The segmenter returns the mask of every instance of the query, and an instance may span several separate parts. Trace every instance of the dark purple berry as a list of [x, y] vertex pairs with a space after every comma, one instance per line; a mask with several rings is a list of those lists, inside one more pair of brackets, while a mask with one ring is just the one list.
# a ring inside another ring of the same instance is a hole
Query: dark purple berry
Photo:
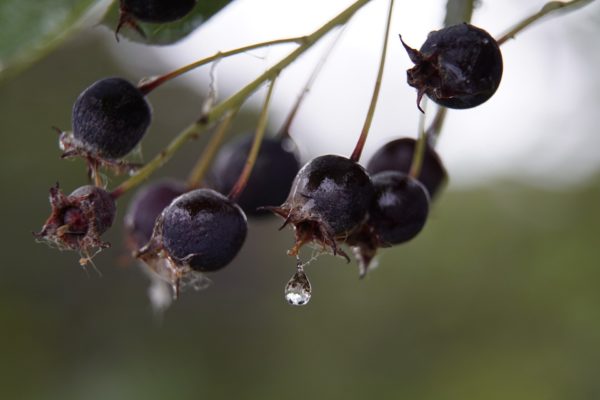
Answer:
[[121, 11], [127, 13], [136, 19], [141, 21], [155, 23], [163, 23], [175, 21], [184, 17], [195, 7], [196, 0], [121, 0], [120, 5]]
[[324, 155], [316, 158], [307, 163], [298, 173], [292, 185], [291, 191], [286, 201], [279, 207], [268, 208], [285, 219], [285, 224], [293, 223], [296, 233], [296, 245], [288, 253], [295, 256], [304, 243], [315, 242], [337, 254], [345, 255], [337, 246], [337, 241], [342, 240], [354, 231], [365, 221], [374, 191], [371, 180], [364, 168], [357, 163], [345, 157], [334, 155]]
[[388, 247], [406, 242], [414, 238], [423, 228], [427, 220], [429, 209], [429, 196], [425, 187], [417, 180], [404, 173], [395, 171], [385, 171], [372, 176], [373, 185], [375, 189], [375, 194], [369, 210], [369, 217], [365, 224], [354, 234], [347, 239], [346, 243], [352, 246], [359, 263], [362, 277], [366, 274], [370, 263], [379, 247]]
[[[198, 189], [186, 193], [176, 198], [162, 212], [157, 221], [152, 238], [148, 244], [141, 250], [139, 256], [143, 259], [150, 257], [161, 257], [161, 252], [174, 264], [170, 267], [177, 271], [185, 271], [189, 268], [194, 271], [206, 272], [221, 269], [231, 262], [243, 245], [247, 231], [247, 224], [245, 215], [239, 206], [221, 194], [211, 189]], [[181, 277], [176, 276], [176, 280]]]
[[132, 199], [124, 219], [128, 240], [132, 248], [139, 249], [149, 241], [152, 235], [156, 220], [161, 213], [174, 199], [187, 191], [187, 187], [184, 183], [173, 180], [165, 180], [149, 184], [138, 191]]
[[407, 71], [407, 80], [409, 85], [415, 87], [418, 91], [417, 105], [424, 93], [433, 101], [443, 106], [456, 109], [463, 109], [475, 107], [487, 101], [495, 92], [500, 84], [503, 68], [502, 56], [498, 44], [490, 34], [483, 30], [467, 23], [463, 23], [436, 31], [430, 32], [425, 42], [419, 50], [413, 49], [402, 42], [408, 54], [415, 66]]
[[[411, 166], [416, 145], [416, 140], [412, 138], [400, 138], [387, 143], [374, 153], [367, 165], [367, 169], [370, 174], [374, 174], [385, 171], [396, 171], [408, 174]], [[446, 170], [438, 154], [431, 146], [427, 145], [420, 174], [417, 178], [426, 188], [429, 194], [432, 199], [446, 183], [448, 178]]]
[[[259, 207], [277, 205], [285, 201], [295, 176], [300, 168], [298, 159], [293, 149], [293, 143], [288, 139], [271, 138], [267, 137], [263, 141], [257, 158], [246, 186], [237, 200], [238, 203], [247, 214], [252, 216], [265, 215], [265, 210], [258, 210]], [[224, 194], [229, 193], [236, 183], [244, 167], [253, 142], [253, 135], [243, 137], [223, 147], [216, 158], [211, 173], [210, 182], [216, 190]]]
[[66, 197], [57, 186], [50, 188], [50, 201], [52, 209], [51, 214], [40, 232], [35, 234], [36, 238], [61, 249], [79, 251], [88, 256], [91, 249], [108, 247], [110, 245], [101, 240], [100, 236], [112, 226], [116, 211], [116, 206], [112, 195], [99, 187], [89, 185], [78, 188]]
[[142, 92], [129, 82], [121, 78], [105, 78], [94, 83], [80, 94], [73, 107], [72, 120], [73, 132], [72, 136], [61, 135], [61, 144], [66, 156], [74, 155], [82, 155], [88, 158], [114, 160], [124, 157], [133, 150], [143, 137], [151, 121], [151, 109]]

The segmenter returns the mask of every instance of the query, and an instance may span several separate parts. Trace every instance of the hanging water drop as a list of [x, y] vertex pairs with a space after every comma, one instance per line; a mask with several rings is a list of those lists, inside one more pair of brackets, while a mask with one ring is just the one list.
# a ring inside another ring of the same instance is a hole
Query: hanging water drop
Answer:
[[306, 305], [310, 301], [312, 289], [307, 276], [304, 271], [303, 266], [300, 262], [298, 262], [297, 271], [288, 282], [285, 287], [285, 298], [289, 304], [296, 306]]

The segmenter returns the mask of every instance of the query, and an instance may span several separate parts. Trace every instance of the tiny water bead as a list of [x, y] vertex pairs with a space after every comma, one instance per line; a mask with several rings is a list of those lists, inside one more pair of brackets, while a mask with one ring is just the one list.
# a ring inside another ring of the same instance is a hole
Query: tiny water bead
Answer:
[[305, 272], [304, 271], [303, 264], [298, 261], [296, 273], [292, 277], [287, 283], [284, 291], [286, 300], [290, 305], [301, 306], [308, 304], [312, 295], [312, 290], [310, 282]]

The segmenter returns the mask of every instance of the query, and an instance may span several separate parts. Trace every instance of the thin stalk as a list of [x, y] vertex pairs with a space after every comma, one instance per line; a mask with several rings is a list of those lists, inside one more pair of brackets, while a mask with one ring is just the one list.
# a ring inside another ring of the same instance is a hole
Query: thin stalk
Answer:
[[225, 115], [225, 117], [218, 127], [215, 133], [211, 138], [188, 177], [187, 184], [189, 188], [195, 188], [199, 186], [209, 168], [227, 133], [232, 121], [233, 121], [239, 109], [236, 109]]
[[269, 85], [267, 93], [259, 118], [256, 131], [250, 151], [243, 169], [237, 181], [231, 190], [228, 196], [232, 201], [236, 201], [246, 186], [247, 183], [259, 153], [266, 129], [268, 118], [268, 110], [274, 87], [275, 80], [272, 80]]
[[378, 72], [370, 105], [359, 139], [350, 158], [353, 162], [358, 162], [362, 153], [370, 128], [376, 107], [379, 95], [386, 58], [388, 41], [391, 23], [394, 0], [390, 0], [388, 12], [385, 32]]
[[420, 117], [419, 122], [419, 129], [418, 127], [419, 136], [416, 143], [410, 168], [409, 175], [414, 178], [417, 179], [421, 172], [424, 159], [425, 152], [427, 144], [427, 139], [425, 127], [425, 119], [426, 115], [425, 113], [427, 106], [427, 102], [425, 98], [423, 102], [422, 101], [423, 112]]
[[442, 106], [439, 106], [433, 119], [425, 133], [426, 137], [428, 143], [432, 148], [435, 147], [443, 126], [448, 109]]
[[166, 74], [148, 79], [142, 82], [138, 86], [138, 88], [142, 93], [147, 94], [159, 86], [192, 70], [217, 60], [260, 48], [267, 47], [275, 45], [292, 43], [301, 44], [306, 40], [306, 36], [300, 36], [296, 37], [286, 38], [257, 43], [230, 50], [222, 52], [219, 52], [211, 56], [201, 59], [179, 68]]
[[327, 48], [325, 52], [321, 57], [308, 79], [298, 97], [293, 107], [279, 131], [277, 135], [280, 138], [290, 137], [290, 128], [304, 99], [310, 90], [337, 43], [338, 43], [347, 25], [344, 25], [334, 39]]
[[530, 25], [548, 14], [558, 10], [571, 11], [579, 6], [580, 7], [593, 2], [593, 0], [573, 0], [569, 1], [551, 1], [545, 4], [537, 13], [525, 18], [514, 26], [497, 39], [498, 46], [513, 38], [519, 33]]
[[173, 139], [171, 143], [152, 160], [128, 179], [120, 184], [113, 192], [113, 196], [117, 197], [138, 185], [146, 179], [157, 169], [169, 160], [184, 143], [202, 133], [214, 122], [220, 118], [228, 111], [239, 108], [243, 102], [265, 82], [273, 79], [285, 68], [311, 47], [325, 35], [338, 25], [343, 25], [360, 9], [371, 0], [358, 0], [303, 40], [302, 44], [288, 55], [232, 96], [217, 105], [199, 120], [188, 126]]

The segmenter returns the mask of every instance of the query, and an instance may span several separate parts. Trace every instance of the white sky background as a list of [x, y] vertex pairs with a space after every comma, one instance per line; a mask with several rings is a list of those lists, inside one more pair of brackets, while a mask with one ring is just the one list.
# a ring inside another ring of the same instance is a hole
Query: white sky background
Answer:
[[[600, 169], [600, 131], [598, 127], [600, 108], [600, 80], [597, 75], [600, 62], [600, 1], [579, 10], [542, 20], [502, 47], [504, 62], [504, 75], [498, 91], [489, 101], [474, 109], [450, 111], [437, 148], [451, 175], [451, 187], [478, 184], [497, 178], [521, 179], [524, 183], [552, 186], [583, 182]], [[355, 15], [308, 95], [292, 128], [292, 134], [300, 146], [305, 160], [324, 153], [350, 154], [360, 133], [371, 97], [379, 60], [388, 1], [375, 0]], [[110, 46], [135, 76], [153, 75], [173, 69], [208, 55], [256, 42], [308, 34], [353, 2], [348, 0], [238, 0], [186, 39], [174, 46], [149, 48], [124, 41]], [[376, 149], [387, 141], [402, 136], [416, 136], [419, 114], [416, 105], [416, 91], [406, 84], [406, 71], [411, 64], [397, 37], [399, 32], [410, 46], [419, 48], [430, 30], [440, 29], [445, 9], [445, 0], [396, 1], [386, 66], [380, 98], [365, 151], [361, 162], [365, 163]], [[230, 96], [291, 51], [295, 45], [284, 45], [240, 55], [221, 61], [217, 70], [220, 97]], [[291, 107], [307, 78], [332, 39], [331, 34], [281, 74], [276, 84], [271, 113], [271, 127], [277, 129]], [[475, 12], [472, 23], [497, 36], [522, 18], [538, 10], [546, 1], [485, 0]], [[208, 83], [208, 68], [202, 68], [180, 79], [183, 83], [206, 90]], [[264, 96], [264, 89], [249, 102], [259, 108]], [[429, 117], [433, 115], [435, 108], [429, 101]], [[593, 38], [589, 42], [581, 41], [581, 37]]]

